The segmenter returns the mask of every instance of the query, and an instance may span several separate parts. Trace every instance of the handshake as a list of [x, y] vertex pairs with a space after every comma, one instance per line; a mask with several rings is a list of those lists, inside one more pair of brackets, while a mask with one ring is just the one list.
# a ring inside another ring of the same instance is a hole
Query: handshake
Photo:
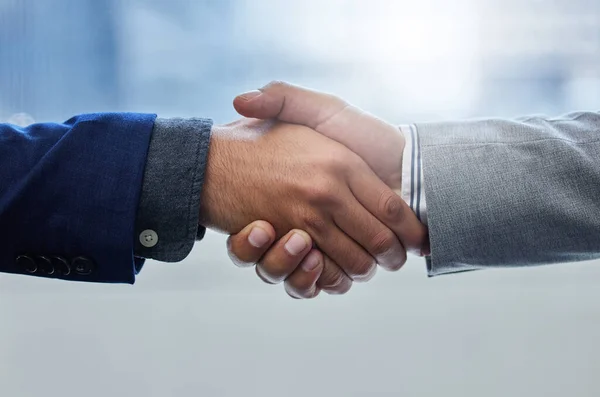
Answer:
[[322, 291], [333, 294], [347, 293], [353, 282], [370, 280], [378, 266], [395, 271], [403, 266], [408, 252], [427, 257], [427, 273], [431, 276], [498, 267], [517, 267], [600, 259], [600, 142], [600, 112], [583, 111], [552, 118], [533, 116], [511, 120], [498, 118], [442, 122], [396, 127], [370, 115], [333, 96], [282, 83], [272, 83], [261, 90], [244, 94], [234, 100], [235, 109], [245, 118], [229, 125], [213, 126], [209, 119], [157, 119], [153, 114], [103, 113], [76, 116], [62, 124], [43, 123], [24, 128], [0, 123], [0, 234], [0, 272], [99, 282], [133, 282], [145, 258], [171, 262], [187, 257], [203, 226], [232, 234], [228, 241], [229, 254], [239, 266], [255, 265], [258, 276], [267, 283], [284, 283], [289, 296], [312, 299]]
[[407, 251], [423, 256], [429, 254], [428, 231], [398, 192], [411, 194], [402, 189], [402, 159], [406, 141], [401, 129], [372, 116], [336, 97], [275, 81], [260, 90], [238, 96], [234, 101], [235, 109], [245, 118], [230, 124], [213, 127], [199, 215], [201, 225], [228, 233], [235, 233], [228, 240], [229, 254], [236, 264], [244, 267], [256, 264], [256, 273], [264, 281], [271, 284], [284, 282], [287, 293], [294, 298], [315, 298], [321, 290], [331, 294], [342, 294], [348, 291], [354, 281], [360, 282], [372, 279], [378, 265], [389, 270], [399, 270], [405, 262]]

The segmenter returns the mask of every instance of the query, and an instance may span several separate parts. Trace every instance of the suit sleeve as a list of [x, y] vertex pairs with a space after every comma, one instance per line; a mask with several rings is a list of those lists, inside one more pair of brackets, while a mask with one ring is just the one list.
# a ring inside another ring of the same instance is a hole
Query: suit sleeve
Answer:
[[134, 258], [134, 228], [149, 143], [156, 115], [144, 114], [91, 114], [74, 117], [62, 124], [36, 124], [24, 129], [0, 123], [0, 272], [24, 274], [78, 281], [132, 283], [144, 259]]
[[428, 218], [431, 246], [431, 256], [428, 260], [429, 276], [484, 268], [526, 266], [597, 259], [600, 255], [600, 113], [580, 112], [557, 118], [533, 117], [515, 120], [485, 120], [417, 125], [422, 147], [425, 191], [427, 196]]

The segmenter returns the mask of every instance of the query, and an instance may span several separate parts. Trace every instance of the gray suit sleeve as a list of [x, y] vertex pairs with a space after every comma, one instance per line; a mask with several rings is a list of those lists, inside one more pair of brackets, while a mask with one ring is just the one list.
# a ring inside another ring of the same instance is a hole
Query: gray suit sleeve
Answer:
[[512, 121], [491, 119], [461, 122], [421, 124], [417, 125], [422, 147], [425, 191], [427, 198], [429, 227], [432, 253], [428, 261], [428, 271], [430, 276], [491, 267], [529, 266], [600, 258], [600, 113], [582, 112], [558, 118], [531, 117]]
[[[208, 153], [212, 121], [207, 119], [157, 119], [152, 134], [145, 168], [141, 194], [135, 226], [136, 232], [135, 256], [167, 262], [181, 261], [189, 254], [195, 242], [204, 236], [205, 228], [198, 225], [199, 207]], [[150, 238], [143, 245], [142, 241], [146, 238]]]

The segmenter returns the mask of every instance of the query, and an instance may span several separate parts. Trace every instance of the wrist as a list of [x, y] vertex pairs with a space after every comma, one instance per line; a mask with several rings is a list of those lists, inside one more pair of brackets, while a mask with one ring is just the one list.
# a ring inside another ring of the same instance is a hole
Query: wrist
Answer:
[[390, 156], [390, 171], [388, 174], [388, 180], [384, 182], [393, 190], [399, 194], [401, 193], [403, 184], [403, 154], [405, 153], [406, 143], [405, 136], [402, 129], [394, 126], [393, 128], [395, 133], [393, 139], [389, 142], [390, 146], [389, 150]]
[[215, 230], [229, 233], [239, 231], [239, 219], [244, 203], [244, 194], [248, 188], [245, 183], [245, 171], [252, 168], [253, 159], [245, 154], [254, 152], [248, 146], [246, 141], [241, 136], [244, 130], [235, 123], [225, 125], [218, 125], [213, 127], [209, 149], [206, 170], [205, 181], [200, 202], [199, 213], [199, 224]]
[[221, 136], [224, 126], [214, 125], [211, 131], [211, 138], [208, 151], [207, 162], [205, 172], [205, 180], [200, 200], [199, 213], [199, 225], [206, 227], [216, 227], [215, 220], [219, 218], [217, 213], [218, 209], [218, 195], [221, 183], [218, 168], [222, 166], [219, 164], [223, 161]]

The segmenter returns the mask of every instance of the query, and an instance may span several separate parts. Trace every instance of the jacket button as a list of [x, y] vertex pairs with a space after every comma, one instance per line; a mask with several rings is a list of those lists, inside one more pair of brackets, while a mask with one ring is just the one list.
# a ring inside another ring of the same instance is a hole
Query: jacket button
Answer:
[[62, 276], [68, 276], [71, 272], [71, 268], [69, 264], [63, 257], [57, 256], [51, 256], [50, 258], [54, 267], [55, 268], [57, 273]]
[[39, 272], [40, 272], [46, 275], [50, 275], [54, 274], [55, 271], [54, 266], [49, 258], [45, 256], [38, 256], [36, 257], [36, 261], [38, 268]]
[[29, 256], [25, 255], [19, 255], [16, 259], [16, 263], [18, 267], [27, 273], [32, 274], [34, 274], [37, 270], [37, 265], [33, 258]]
[[85, 257], [81, 256], [73, 259], [71, 265], [72, 270], [76, 272], [77, 274], [82, 275], [88, 275], [92, 273], [94, 269], [94, 263], [89, 259]]

